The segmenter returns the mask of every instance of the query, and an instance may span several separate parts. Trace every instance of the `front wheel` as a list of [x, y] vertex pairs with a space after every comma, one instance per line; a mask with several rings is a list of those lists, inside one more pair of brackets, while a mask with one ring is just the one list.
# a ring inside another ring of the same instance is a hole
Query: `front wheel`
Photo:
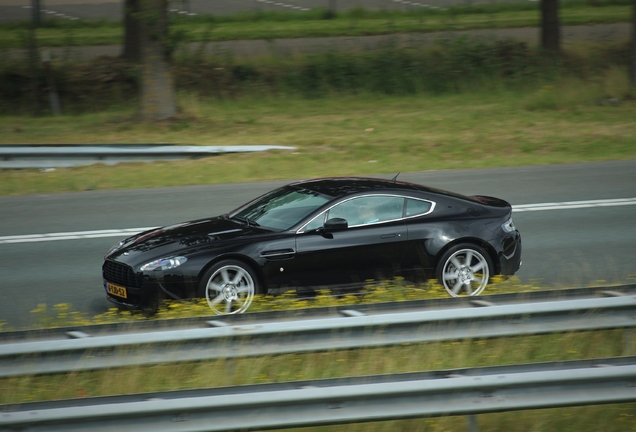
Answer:
[[201, 280], [199, 291], [200, 296], [205, 298], [212, 311], [217, 315], [238, 314], [245, 312], [249, 307], [254, 297], [255, 293], [259, 292], [259, 287], [257, 279], [251, 268], [243, 262], [234, 260], [225, 260], [216, 264], [206, 271]]
[[444, 253], [438, 264], [436, 271], [436, 275], [438, 280], [452, 297], [471, 296], [476, 296], [482, 293], [488, 284], [490, 279], [491, 272], [493, 267], [489, 255], [481, 248], [475, 245], [469, 244], [461, 244], [453, 247]]

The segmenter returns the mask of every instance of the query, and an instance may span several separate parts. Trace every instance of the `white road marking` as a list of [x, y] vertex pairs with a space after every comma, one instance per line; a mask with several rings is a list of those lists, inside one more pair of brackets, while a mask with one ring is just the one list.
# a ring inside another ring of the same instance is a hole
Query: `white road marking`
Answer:
[[141, 232], [156, 228], [157, 227], [146, 227], [144, 228], [137, 228], [119, 229], [103, 230], [53, 233], [41, 234], [6, 236], [0, 237], [0, 244], [17, 243], [25, 243], [62, 240], [70, 240], [94, 238], [117, 237], [123, 238]]
[[285, 3], [270, 1], [272, 0], [256, 0], [257, 2], [269, 4], [281, 7], [304, 11], [309, 11], [310, 9], [297, 6]]
[[515, 205], [513, 207], [513, 212], [537, 211], [575, 209], [599, 207], [607, 207], [631, 205], [636, 205], [636, 198], [625, 198], [623, 199], [591, 200], [587, 201], [579, 201], [535, 204]]
[[[150, 230], [158, 227], [145, 227], [141, 228], [114, 229], [103, 230], [67, 232], [6, 236], [0, 236], [0, 244], [25, 243], [66, 240], [73, 240], [95, 238], [115, 237], [124, 238], [140, 232]], [[632, 205], [636, 205], [636, 198], [624, 198], [622, 199], [615, 199], [546, 203], [514, 205], [513, 210], [514, 213], [533, 211], [562, 210], [601, 207], [608, 207]]]

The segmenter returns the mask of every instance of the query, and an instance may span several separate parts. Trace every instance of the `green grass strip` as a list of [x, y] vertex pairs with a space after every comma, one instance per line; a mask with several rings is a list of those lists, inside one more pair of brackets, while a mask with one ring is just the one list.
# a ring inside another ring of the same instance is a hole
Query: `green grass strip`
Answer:
[[[401, 33], [422, 33], [457, 30], [526, 27], [540, 25], [540, 17], [535, 3], [527, 2], [522, 6], [506, 7], [500, 6], [458, 7], [442, 10], [424, 10], [419, 13], [377, 13], [345, 14], [335, 19], [322, 19], [315, 13], [304, 16], [300, 14], [294, 19], [275, 19], [276, 15], [270, 16], [266, 15], [259, 19], [257, 14], [247, 15], [243, 21], [240, 15], [232, 19], [212, 16], [189, 19], [175, 18], [169, 30], [174, 43], [213, 41], [304, 38], [311, 37], [356, 36], [379, 35]], [[38, 44], [42, 47], [104, 45], [121, 44], [124, 30], [116, 23], [103, 21], [91, 22], [76, 22], [53, 21], [36, 31]], [[576, 4], [569, 7], [563, 7], [560, 13], [561, 25], [602, 24], [606, 23], [629, 22], [631, 14], [631, 6], [616, 4], [599, 7]], [[27, 46], [27, 24], [0, 24], [0, 48], [22, 48]]]

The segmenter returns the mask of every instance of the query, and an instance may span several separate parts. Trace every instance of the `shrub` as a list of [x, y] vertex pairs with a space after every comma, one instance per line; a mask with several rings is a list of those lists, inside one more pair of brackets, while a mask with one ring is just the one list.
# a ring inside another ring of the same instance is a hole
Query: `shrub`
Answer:
[[[579, 52], [573, 50], [556, 61], [518, 41], [456, 37], [438, 40], [432, 48], [404, 47], [392, 42], [377, 50], [352, 53], [338, 51], [295, 57], [276, 57], [239, 61], [228, 55], [221, 57], [207, 57], [201, 52], [174, 58], [176, 89], [216, 99], [237, 98], [258, 93], [280, 97], [299, 95], [308, 99], [328, 97], [333, 94], [352, 95], [361, 93], [391, 95], [442, 94], [524, 87], [535, 89], [554, 84], [558, 79], [570, 76], [584, 80], [593, 80], [610, 70], [625, 67], [627, 44], [588, 48]], [[102, 57], [85, 62], [54, 62], [53, 71], [64, 112], [103, 110], [109, 106], [135, 103], [138, 91], [138, 66], [119, 59]], [[41, 109], [48, 104], [47, 81], [43, 70], [30, 71], [25, 61], [13, 60], [0, 65], [0, 112], [17, 112], [32, 108], [35, 94]], [[550, 105], [549, 94], [540, 94], [528, 107]]]

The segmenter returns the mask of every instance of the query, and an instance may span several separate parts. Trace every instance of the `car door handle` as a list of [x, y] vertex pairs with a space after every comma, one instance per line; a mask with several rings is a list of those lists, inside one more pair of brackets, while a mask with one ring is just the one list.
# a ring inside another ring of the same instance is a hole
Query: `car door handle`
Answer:
[[396, 236], [396, 235], [394, 232], [393, 234], [389, 234], [381, 235], [380, 237], [383, 239], [391, 238], [395, 238]]

